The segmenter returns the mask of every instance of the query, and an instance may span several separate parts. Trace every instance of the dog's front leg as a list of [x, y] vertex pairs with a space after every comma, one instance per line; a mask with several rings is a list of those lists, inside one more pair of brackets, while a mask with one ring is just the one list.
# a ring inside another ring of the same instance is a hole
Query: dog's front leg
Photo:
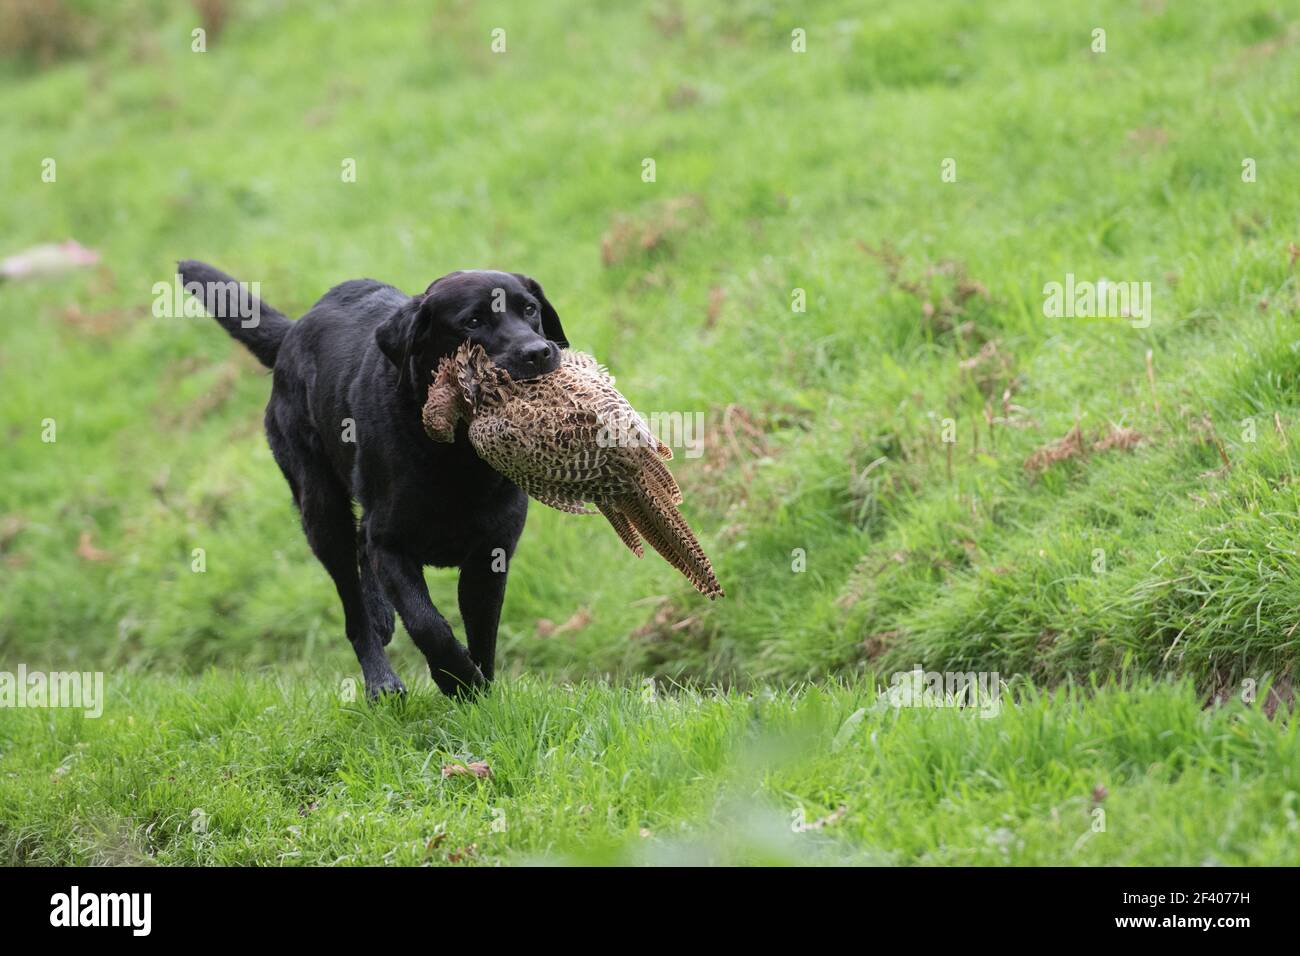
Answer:
[[495, 665], [495, 651], [500, 617], [507, 581], [508, 557], [503, 549], [495, 549], [490, 553], [474, 555], [461, 566], [458, 587], [458, 602], [463, 621], [470, 655], [488, 681], [493, 680]]
[[425, 656], [433, 679], [439, 688], [448, 695], [462, 695], [482, 687], [486, 683], [484, 677], [464, 646], [457, 641], [448, 622], [432, 603], [424, 578], [420, 562], [372, 540], [367, 548], [377, 577], [415, 644]]

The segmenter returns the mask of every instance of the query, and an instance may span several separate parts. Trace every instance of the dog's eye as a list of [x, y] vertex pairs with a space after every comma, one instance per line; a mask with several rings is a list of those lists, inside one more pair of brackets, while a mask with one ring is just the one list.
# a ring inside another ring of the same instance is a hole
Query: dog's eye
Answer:
[[531, 317], [537, 313], [537, 306], [533, 303], [530, 302], [525, 305], [524, 311], [526, 315]]
[[481, 324], [479, 317], [475, 315], [471, 315], [465, 322], [465, 327], [471, 329], [476, 328]]

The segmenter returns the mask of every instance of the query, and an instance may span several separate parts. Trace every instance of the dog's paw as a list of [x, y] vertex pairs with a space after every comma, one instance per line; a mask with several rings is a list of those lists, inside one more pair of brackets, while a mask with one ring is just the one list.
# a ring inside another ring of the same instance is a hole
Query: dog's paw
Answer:
[[451, 694], [455, 699], [465, 701], [473, 701], [484, 697], [489, 693], [491, 686], [491, 681], [479, 673], [474, 681], [467, 683], [460, 683]]
[[480, 669], [466, 656], [464, 663], [459, 663], [454, 673], [447, 669], [431, 667], [431, 676], [441, 691], [448, 696], [462, 700], [474, 699], [488, 687], [488, 682], [484, 677]]
[[383, 698], [404, 697], [407, 691], [403, 683], [396, 675], [391, 674], [366, 684], [366, 695], [368, 700], [375, 701]]

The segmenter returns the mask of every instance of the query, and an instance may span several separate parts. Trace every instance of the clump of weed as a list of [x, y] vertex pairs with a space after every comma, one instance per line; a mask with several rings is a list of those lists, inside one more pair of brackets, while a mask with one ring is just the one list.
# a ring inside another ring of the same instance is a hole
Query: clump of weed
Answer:
[[909, 269], [906, 258], [886, 242], [877, 247], [861, 241], [857, 244], [862, 251], [882, 264], [890, 286], [914, 298], [919, 304], [919, 311], [925, 326], [934, 334], [981, 340], [985, 338], [977, 323], [969, 317], [975, 302], [987, 302], [990, 298], [987, 288], [968, 274], [967, 266], [958, 261], [945, 258], [925, 265], [918, 270]]

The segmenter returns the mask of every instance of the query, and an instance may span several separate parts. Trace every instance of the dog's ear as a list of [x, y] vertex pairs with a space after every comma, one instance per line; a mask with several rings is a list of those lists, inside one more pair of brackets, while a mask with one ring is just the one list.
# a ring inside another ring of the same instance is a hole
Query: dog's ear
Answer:
[[458, 271], [443, 276], [431, 283], [423, 294], [412, 297], [376, 328], [375, 339], [381, 350], [398, 370], [398, 389], [404, 388], [410, 371], [411, 358], [417, 347], [430, 332], [438, 305], [436, 289], [444, 280], [462, 274]]
[[427, 295], [415, 296], [401, 306], [376, 328], [374, 338], [380, 349], [398, 371], [398, 391], [405, 386], [409, 371], [411, 356], [420, 337], [428, 329], [430, 317]]
[[558, 315], [554, 308], [546, 297], [540, 284], [533, 278], [519, 274], [514, 274], [539, 301], [542, 313], [542, 330], [546, 338], [554, 342], [561, 348], [568, 348], [569, 344]]

